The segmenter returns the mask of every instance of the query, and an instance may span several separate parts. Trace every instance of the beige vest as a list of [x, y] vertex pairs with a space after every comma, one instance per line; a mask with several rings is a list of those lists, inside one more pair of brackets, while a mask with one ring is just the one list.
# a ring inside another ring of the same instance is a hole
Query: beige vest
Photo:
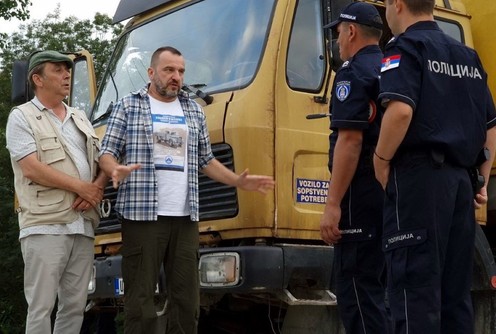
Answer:
[[[19, 223], [20, 229], [30, 226], [45, 224], [64, 224], [74, 222], [78, 217], [78, 212], [72, 209], [72, 205], [77, 197], [75, 193], [60, 189], [39, 185], [24, 177], [18, 162], [11, 159], [15, 178], [15, 188], [19, 203]], [[17, 107], [23, 114], [33, 132], [37, 147], [37, 156], [39, 161], [78, 179], [79, 175], [71, 153], [68, 149], [66, 142], [52, 122], [46, 111], [40, 111], [31, 101]], [[98, 154], [100, 147], [99, 140], [86, 116], [82, 111], [66, 106], [68, 112], [74, 121], [77, 127], [86, 137], [87, 158], [90, 163], [91, 177], [94, 181], [98, 168]], [[98, 209], [86, 210], [83, 216], [92, 222], [94, 228], [98, 227], [99, 219]]]

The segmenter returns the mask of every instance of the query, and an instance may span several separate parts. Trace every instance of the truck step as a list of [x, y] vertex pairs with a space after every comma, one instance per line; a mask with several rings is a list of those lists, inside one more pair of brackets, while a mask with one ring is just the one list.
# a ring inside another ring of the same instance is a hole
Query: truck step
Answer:
[[328, 306], [333, 306], [337, 305], [337, 299], [335, 295], [329, 290], [323, 290], [311, 291], [321, 298], [308, 299], [298, 298], [293, 295], [288, 289], [283, 289], [283, 293], [280, 294], [280, 298], [289, 305], [305, 305]]

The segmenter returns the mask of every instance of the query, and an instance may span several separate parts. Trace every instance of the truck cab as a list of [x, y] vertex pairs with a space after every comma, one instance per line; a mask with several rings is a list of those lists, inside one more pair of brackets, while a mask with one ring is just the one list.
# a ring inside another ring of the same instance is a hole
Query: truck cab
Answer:
[[[350, 0], [156, 0], [140, 3], [130, 0], [120, 0], [113, 22], [128, 21], [108, 63], [107, 70], [97, 90], [92, 72], [92, 60], [88, 53], [74, 53], [73, 91], [68, 101], [86, 111], [100, 137], [104, 136], [106, 123], [114, 103], [130, 92], [144, 87], [148, 82], [147, 70], [152, 53], [160, 46], [170, 45], [181, 51], [186, 61], [184, 89], [203, 106], [206, 115], [214, 156], [227, 167], [239, 173], [248, 167], [251, 173], [272, 175], [276, 181], [276, 189], [265, 196], [236, 190], [200, 175], [200, 213], [199, 236], [201, 245], [199, 262], [202, 315], [208, 317], [211, 330], [254, 331], [263, 323], [269, 328], [277, 325], [282, 333], [343, 333], [335, 307], [337, 300], [333, 293], [332, 270], [333, 247], [325, 244], [320, 237], [319, 220], [325, 204], [330, 176], [328, 168], [329, 106], [333, 74], [341, 64], [332, 32], [322, 27], [335, 19]], [[114, 307], [121, 306], [124, 288], [120, 270], [120, 223], [113, 209], [117, 193], [109, 183], [100, 208], [102, 220], [96, 232], [94, 273], [88, 296], [95, 310], [104, 300]], [[492, 251], [484, 230], [479, 228], [474, 291], [479, 291], [486, 304], [480, 308], [481, 314], [492, 310], [496, 271]], [[445, 32], [465, 44], [473, 46], [470, 18], [461, 0], [436, 0], [435, 19]], [[158, 314], [166, 312], [163, 277], [157, 282]], [[386, 23], [384, 4], [380, 1], [363, 0], [376, 5]], [[179, 145], [179, 139], [169, 139], [174, 135], [163, 133], [164, 144]], [[238, 320], [236, 314], [264, 314], [256, 319]], [[476, 212], [479, 222], [487, 226], [486, 209]], [[385, 25], [381, 46], [393, 36]], [[487, 318], [480, 316], [478, 328], [489, 326]]]

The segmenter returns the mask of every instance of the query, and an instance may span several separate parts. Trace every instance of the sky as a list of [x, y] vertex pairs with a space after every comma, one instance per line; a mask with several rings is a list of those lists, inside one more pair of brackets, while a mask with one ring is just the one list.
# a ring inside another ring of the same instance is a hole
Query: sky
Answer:
[[20, 24], [25, 24], [34, 19], [38, 20], [42, 20], [50, 13], [54, 11], [58, 4], [60, 4], [61, 18], [63, 19], [72, 15], [80, 19], [89, 19], [93, 18], [95, 13], [98, 12], [106, 14], [112, 18], [118, 5], [121, 0], [31, 0], [32, 5], [30, 7], [30, 20], [26, 21], [20, 21], [16, 19], [12, 19], [8, 21], [0, 19], [0, 32], [5, 33], [11, 33], [15, 31]]

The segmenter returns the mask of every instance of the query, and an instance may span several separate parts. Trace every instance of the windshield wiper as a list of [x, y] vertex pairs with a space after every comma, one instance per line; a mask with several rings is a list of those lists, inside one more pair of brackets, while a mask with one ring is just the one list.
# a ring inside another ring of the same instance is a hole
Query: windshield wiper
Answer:
[[202, 91], [197, 87], [204, 87], [207, 85], [205, 84], [195, 84], [189, 85], [184, 83], [182, 89], [190, 93], [192, 93], [203, 100], [207, 105], [211, 104], [213, 101], [213, 97], [207, 93], [206, 93]]
[[94, 120], [92, 121], [92, 125], [94, 125], [104, 119], [108, 117], [111, 113], [113, 109], [113, 102], [110, 102], [110, 103], [105, 113], [98, 117]]

